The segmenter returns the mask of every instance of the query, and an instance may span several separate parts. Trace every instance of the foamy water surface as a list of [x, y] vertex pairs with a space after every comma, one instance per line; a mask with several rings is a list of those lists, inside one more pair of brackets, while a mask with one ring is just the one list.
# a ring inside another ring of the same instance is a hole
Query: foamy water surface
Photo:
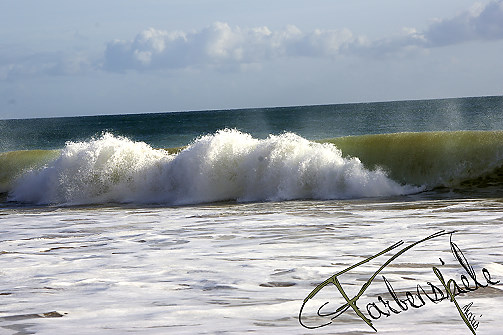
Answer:
[[[401, 198], [334, 201], [304, 201], [202, 205], [190, 207], [129, 207], [5, 208], [0, 210], [2, 237], [0, 244], [1, 303], [0, 328], [4, 334], [194, 334], [255, 332], [261, 334], [357, 334], [376, 333], [350, 310], [329, 326], [313, 330], [304, 329], [297, 319], [304, 298], [320, 283], [335, 273], [361, 261], [400, 240], [406, 245], [439, 231], [457, 231], [453, 236], [483, 283], [482, 267], [486, 267], [494, 280], [503, 280], [502, 199], [430, 199], [425, 194]], [[431, 268], [436, 265], [446, 277], [458, 280], [464, 271], [451, 253], [448, 235], [417, 246], [400, 256], [381, 272], [399, 293], [430, 282], [440, 285]], [[453, 303], [445, 300], [435, 304], [428, 300], [425, 306], [375, 320], [374, 325], [381, 334], [432, 334], [436, 333], [469, 334]], [[500, 334], [501, 324], [498, 311], [503, 307], [502, 283], [457, 297], [460, 305], [473, 304], [471, 308], [480, 323], [476, 334]], [[340, 281], [354, 295], [368, 278], [393, 253], [388, 253], [347, 273]], [[314, 299], [306, 312], [304, 322], [312, 325], [320, 322], [312, 313], [327, 300], [337, 307], [341, 296], [330, 288], [319, 300]], [[377, 294], [390, 299], [383, 278], [379, 276], [357, 303], [364, 309], [366, 304], [377, 300]]]

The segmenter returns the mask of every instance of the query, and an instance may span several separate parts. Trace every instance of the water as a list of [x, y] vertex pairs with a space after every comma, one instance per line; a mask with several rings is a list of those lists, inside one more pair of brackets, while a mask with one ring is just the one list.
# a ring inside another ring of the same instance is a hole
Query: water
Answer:
[[[404, 244], [339, 276], [345, 291], [352, 297], [383, 263], [404, 247], [440, 231], [451, 232], [412, 247], [383, 269], [356, 303], [369, 320], [368, 306], [374, 303], [386, 314], [387, 306], [378, 300], [379, 296], [398, 312], [371, 321], [377, 332], [386, 334], [471, 333], [452, 301], [444, 299], [435, 303], [427, 299], [423, 307], [401, 310], [388, 291], [383, 275], [402, 300], [419, 285], [432, 295], [429, 282], [446, 292], [431, 267], [437, 267], [446, 280], [453, 278], [462, 290], [465, 282], [471, 290], [455, 298], [475, 326], [476, 334], [499, 334], [502, 324], [498, 311], [503, 305], [502, 278], [503, 199], [501, 190], [503, 97], [478, 98], [210, 112], [1, 121], [0, 188], [0, 334], [125, 334], [237, 334], [251, 332], [262, 334], [360, 334], [376, 332], [350, 309], [327, 326], [311, 330], [303, 327], [298, 318], [304, 299], [326, 279], [402, 240]], [[305, 325], [314, 326], [332, 321], [315, 315], [319, 307], [329, 301], [322, 311], [333, 311], [345, 302], [332, 285], [308, 301], [300, 319]], [[451, 242], [459, 247], [473, 271], [473, 278], [451, 251]], [[490, 273], [492, 284], [487, 285], [485, 274]], [[183, 146], [184, 150], [158, 150]]]
[[287, 130], [310, 140], [331, 138], [343, 136], [417, 131], [490, 130], [503, 130], [503, 97], [476, 97], [472, 98], [372, 103], [274, 108], [146, 114], [21, 120], [0, 120], [0, 152], [4, 151], [38, 149], [61, 149], [67, 141], [84, 141], [105, 131], [126, 137], [132, 140], [145, 142], [156, 148], [185, 146], [200, 135], [212, 134], [221, 129], [237, 129], [256, 138], [265, 138], [270, 134], [278, 134]]

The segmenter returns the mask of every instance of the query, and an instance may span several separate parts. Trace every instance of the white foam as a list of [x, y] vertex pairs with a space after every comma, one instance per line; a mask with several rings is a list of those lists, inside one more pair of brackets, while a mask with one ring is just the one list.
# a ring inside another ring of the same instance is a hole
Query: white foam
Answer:
[[136, 142], [107, 133], [96, 139], [84, 142], [68, 142], [58, 158], [43, 168], [26, 174], [20, 178], [9, 196], [10, 200], [43, 204], [79, 204], [117, 202], [187, 204], [228, 200], [251, 201], [303, 199], [338, 199], [395, 195], [416, 192], [417, 188], [401, 185], [389, 179], [382, 170], [368, 171], [358, 158], [343, 158], [340, 151], [334, 145], [314, 143], [292, 133], [287, 133], [260, 140], [235, 130], [221, 130], [214, 134], [199, 138], [177, 155], [170, 155], [166, 151], [154, 149], [142, 142]]

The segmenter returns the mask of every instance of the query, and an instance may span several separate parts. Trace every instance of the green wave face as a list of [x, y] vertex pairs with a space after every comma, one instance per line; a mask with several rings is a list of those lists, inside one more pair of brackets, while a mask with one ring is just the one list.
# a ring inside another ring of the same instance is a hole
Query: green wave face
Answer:
[[59, 150], [22, 150], [20, 151], [15, 151], [0, 153], [0, 193], [8, 192], [14, 180], [25, 172], [32, 169], [36, 169], [41, 167], [57, 157], [59, 154]]
[[372, 169], [380, 168], [386, 171], [391, 178], [399, 182], [414, 185], [424, 185], [428, 187], [449, 186], [488, 175], [496, 171], [503, 166], [503, 131], [457, 131], [449, 132], [398, 133], [335, 138], [322, 141], [335, 144], [342, 152], [344, 156], [358, 157], [367, 168]]

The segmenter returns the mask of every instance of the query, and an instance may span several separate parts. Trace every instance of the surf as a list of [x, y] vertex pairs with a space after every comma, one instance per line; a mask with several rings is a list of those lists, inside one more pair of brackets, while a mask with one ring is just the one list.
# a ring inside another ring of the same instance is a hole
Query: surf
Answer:
[[146, 203], [176, 205], [224, 201], [278, 201], [300, 199], [346, 199], [403, 195], [441, 187], [451, 187], [491, 176], [503, 182], [501, 171], [503, 164], [503, 131], [472, 131], [401, 133], [341, 137], [312, 142], [293, 133], [285, 133], [260, 139], [234, 129], [225, 129], [198, 138], [186, 146], [178, 148], [156, 149], [147, 144], [107, 133], [87, 141], [69, 142], [61, 150], [37, 150], [0, 153], [0, 192], [7, 193], [7, 200], [24, 203], [66, 205], [112, 203]]
[[389, 179], [384, 172], [378, 169], [372, 171], [365, 169], [359, 159], [354, 157], [343, 158], [341, 151], [332, 144], [312, 142], [292, 133], [272, 135], [265, 139], [258, 139], [236, 130], [223, 130], [201, 137], [176, 154], [163, 150], [152, 149], [148, 144], [109, 134], [84, 142], [69, 142], [60, 152], [57, 158], [41, 167], [29, 169], [13, 181], [7, 197], [11, 201], [45, 204], [79, 204], [115, 202], [122, 203], [136, 203], [191, 204], [220, 201], [276, 201], [298, 199], [341, 199], [404, 194], [413, 191], [410, 187], [401, 185]]

